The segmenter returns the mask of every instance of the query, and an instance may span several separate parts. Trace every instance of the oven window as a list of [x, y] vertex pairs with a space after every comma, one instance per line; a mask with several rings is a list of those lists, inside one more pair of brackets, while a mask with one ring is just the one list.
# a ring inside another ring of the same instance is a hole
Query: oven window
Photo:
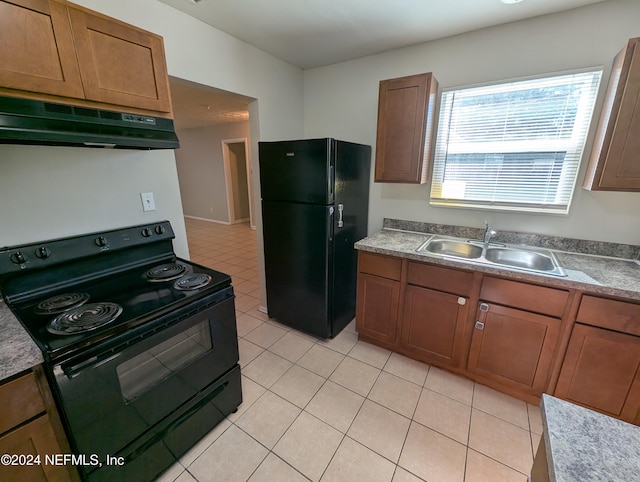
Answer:
[[116, 369], [122, 394], [126, 402], [130, 402], [203, 355], [212, 349], [210, 328], [208, 319], [203, 321], [189, 329], [120, 364]]

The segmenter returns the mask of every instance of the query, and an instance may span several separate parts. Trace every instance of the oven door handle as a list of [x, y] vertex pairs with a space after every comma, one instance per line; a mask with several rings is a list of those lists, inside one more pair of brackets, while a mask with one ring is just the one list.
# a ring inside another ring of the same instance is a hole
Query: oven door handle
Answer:
[[104, 359], [98, 356], [94, 356], [82, 362], [72, 366], [64, 367], [62, 369], [66, 376], [70, 379], [77, 377], [80, 373], [88, 369], [96, 368], [111, 361], [115, 359], [121, 355], [121, 353], [117, 353]]

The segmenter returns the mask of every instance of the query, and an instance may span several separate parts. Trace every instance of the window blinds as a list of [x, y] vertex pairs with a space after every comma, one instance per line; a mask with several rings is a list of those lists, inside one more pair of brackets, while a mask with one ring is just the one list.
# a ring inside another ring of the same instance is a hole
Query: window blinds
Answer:
[[494, 209], [564, 213], [568, 211], [601, 77], [601, 71], [593, 71], [479, 87], [445, 91], [442, 96], [436, 143], [431, 198], [431, 205], [487, 208]]

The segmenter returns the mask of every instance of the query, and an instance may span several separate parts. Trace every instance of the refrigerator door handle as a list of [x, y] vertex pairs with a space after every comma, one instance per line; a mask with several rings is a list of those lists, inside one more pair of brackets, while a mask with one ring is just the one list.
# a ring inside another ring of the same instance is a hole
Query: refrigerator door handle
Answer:
[[328, 231], [329, 235], [329, 241], [333, 241], [334, 235], [334, 207], [332, 206], [330, 207], [329, 208], [329, 219], [328, 217], [329, 229]]
[[335, 176], [334, 171], [334, 166], [330, 164], [329, 169], [328, 184], [329, 202], [333, 202], [333, 198], [334, 192], [333, 193], [335, 179], [334, 181]]
[[337, 221], [338, 228], [342, 228], [344, 225], [343, 217], [344, 205], [342, 204], [338, 204], [338, 223]]

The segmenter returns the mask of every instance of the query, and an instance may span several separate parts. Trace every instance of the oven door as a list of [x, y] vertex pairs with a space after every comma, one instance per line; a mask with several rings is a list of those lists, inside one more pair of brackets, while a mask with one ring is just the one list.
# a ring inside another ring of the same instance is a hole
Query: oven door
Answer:
[[114, 455], [159, 424], [172, 413], [184, 406], [213, 385], [215, 381], [238, 364], [237, 336], [232, 288], [228, 288], [120, 335], [90, 352], [53, 366], [53, 370], [60, 407], [69, 429], [73, 445], [78, 454], [96, 455], [103, 461], [107, 455]]

